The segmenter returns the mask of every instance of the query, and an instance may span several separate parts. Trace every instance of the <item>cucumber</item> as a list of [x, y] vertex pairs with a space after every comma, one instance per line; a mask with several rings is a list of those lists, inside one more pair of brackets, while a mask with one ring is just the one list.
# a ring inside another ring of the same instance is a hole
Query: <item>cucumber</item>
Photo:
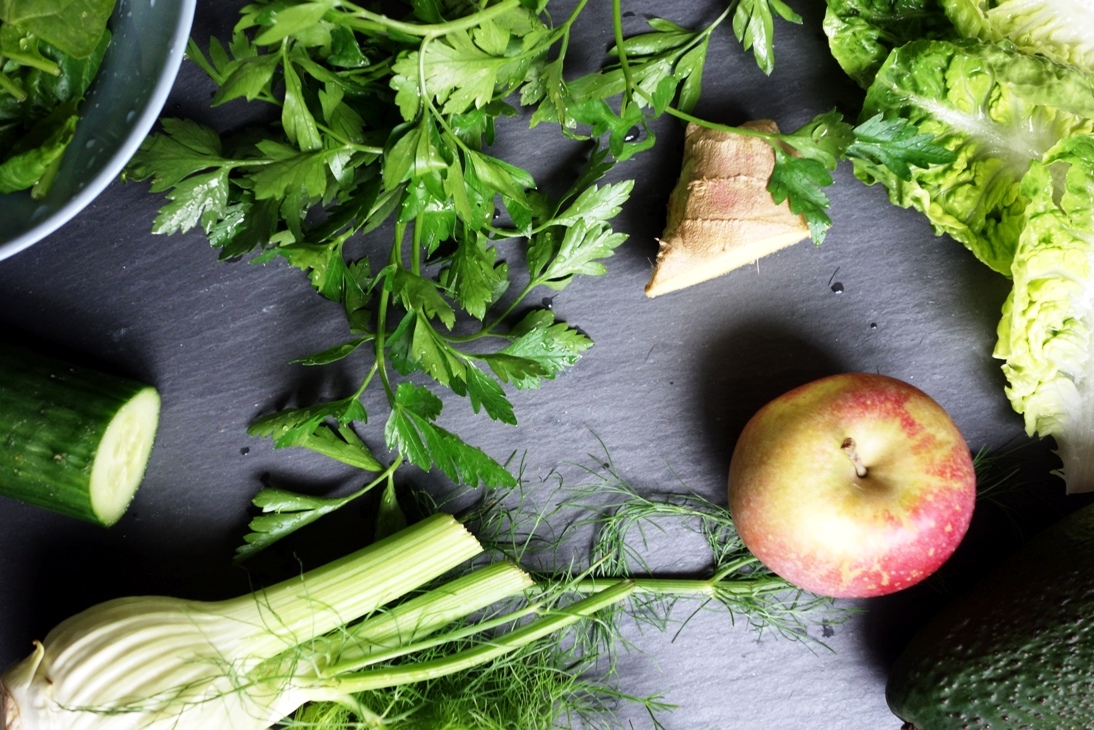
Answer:
[[106, 527], [115, 524], [128, 508], [144, 476], [158, 425], [161, 401], [158, 390], [145, 384], [81, 367], [15, 345], [0, 343], [0, 494]]

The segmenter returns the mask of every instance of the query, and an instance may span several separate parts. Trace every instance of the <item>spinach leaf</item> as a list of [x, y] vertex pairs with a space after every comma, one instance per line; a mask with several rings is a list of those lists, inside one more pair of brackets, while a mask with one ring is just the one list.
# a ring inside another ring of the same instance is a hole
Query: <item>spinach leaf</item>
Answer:
[[[44, 119], [15, 144], [10, 154], [0, 162], [0, 193], [7, 193], [35, 187], [43, 182], [47, 188], [64, 152], [73, 137], [78, 116], [75, 112], [75, 103], [71, 102], [57, 108], [54, 113]], [[34, 194], [39, 195], [44, 188], [39, 188]]]
[[59, 105], [82, 99], [98, 71], [110, 41], [110, 32], [104, 33], [92, 54], [83, 58], [77, 58], [63, 53], [48, 43], [36, 42], [34, 38], [21, 34], [18, 39], [12, 39], [6, 26], [0, 29], [0, 54], [18, 42], [21, 49], [33, 49], [35, 63], [4, 68], [9, 80], [20, 89], [22, 98], [0, 91], [0, 122], [16, 120], [27, 128], [49, 114]]
[[[51, 185], [65, 150], [73, 137], [77, 120], [77, 108], [98, 72], [111, 39], [110, 31], [99, 32], [97, 43], [90, 53], [77, 58], [14, 24], [0, 22], [0, 194], [29, 189], [34, 197], [43, 197]], [[5, 3], [11, 4], [9, 0], [0, 0], [0, 7]]]
[[78, 58], [85, 58], [93, 54], [99, 44], [117, 0], [0, 0], [0, 22], [9, 23], [51, 44], [65, 54]]

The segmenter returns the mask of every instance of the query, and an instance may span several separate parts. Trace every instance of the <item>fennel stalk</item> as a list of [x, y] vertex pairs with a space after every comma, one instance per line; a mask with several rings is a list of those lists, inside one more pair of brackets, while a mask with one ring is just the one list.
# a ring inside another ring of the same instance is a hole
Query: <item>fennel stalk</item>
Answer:
[[215, 603], [154, 596], [127, 597], [101, 603], [59, 624], [26, 660], [6, 671], [2, 679], [5, 730], [258, 730], [270, 727], [308, 702], [324, 700], [349, 705], [360, 718], [370, 717], [351, 694], [442, 676], [485, 662], [534, 641], [623, 598], [633, 589], [625, 581], [563, 608], [533, 602], [529, 620], [443, 659], [376, 667], [376, 662], [411, 653], [428, 644], [428, 635], [504, 599], [520, 595], [533, 585], [531, 578], [513, 563], [495, 562], [389, 608], [390, 604], [483, 552], [478, 540], [450, 515], [434, 515], [358, 552], [258, 592]]

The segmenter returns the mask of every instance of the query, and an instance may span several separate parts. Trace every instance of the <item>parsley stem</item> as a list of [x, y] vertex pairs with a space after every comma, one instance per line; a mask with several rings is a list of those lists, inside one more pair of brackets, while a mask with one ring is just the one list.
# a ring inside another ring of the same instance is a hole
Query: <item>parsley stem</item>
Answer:
[[471, 152], [470, 148], [466, 145], [461, 137], [452, 129], [447, 120], [435, 106], [433, 102], [434, 95], [429, 92], [426, 86], [426, 72], [425, 68], [426, 48], [427, 44], [434, 40], [436, 36], [430, 36], [424, 37], [419, 47], [418, 58], [418, 79], [419, 95], [425, 108], [429, 114], [428, 118], [424, 113], [421, 120], [422, 133], [428, 135], [429, 129], [426, 122], [429, 117], [447, 134], [449, 139], [461, 150], [467, 155]]
[[620, 101], [620, 116], [624, 118], [628, 103], [631, 99], [635, 87], [632, 76], [629, 63], [624, 46], [625, 41], [622, 26], [621, 0], [612, 0], [613, 28], [620, 69], [625, 83], [625, 90]]
[[782, 135], [768, 133], [761, 130], [744, 127], [738, 127], [707, 121], [668, 105], [664, 111], [669, 114], [684, 121], [693, 123], [710, 129], [760, 138], [774, 145]]
[[400, 268], [405, 268], [404, 259], [402, 249], [406, 234], [407, 222], [399, 220], [395, 223], [394, 239], [391, 253], [390, 264]]
[[506, 309], [491, 322], [485, 325], [477, 331], [470, 334], [461, 336], [440, 334], [446, 342], [454, 344], [471, 342], [487, 336], [505, 337], [502, 335], [494, 335], [493, 331], [504, 322], [540, 282], [536, 281], [528, 284], [515, 298]]
[[498, 4], [462, 18], [441, 23], [425, 24], [403, 22], [379, 13], [375, 13], [348, 2], [339, 2], [340, 9], [350, 18], [338, 20], [342, 24], [368, 32], [384, 32], [395, 31], [401, 34], [419, 37], [437, 36], [477, 27], [496, 17], [521, 7], [521, 0], [503, 0]]
[[564, 57], [569, 45], [570, 35], [570, 30], [583, 10], [588, 0], [580, 0], [568, 18], [563, 24], [559, 26], [559, 30], [565, 31], [560, 44], [559, 53], [559, 58]]
[[421, 248], [422, 232], [425, 227], [425, 217], [424, 212], [419, 212], [416, 216], [412, 234], [411, 245], [411, 271], [416, 275], [420, 275], [421, 271]]
[[379, 364], [374, 360], [370, 368], [368, 373], [355, 393], [354, 393], [353, 397], [359, 399], [367, 389], [373, 378], [379, 370]]
[[[395, 392], [391, 384], [386, 365], [385, 353], [387, 330], [387, 316], [391, 294], [387, 287], [381, 284], [377, 313], [377, 324], [374, 343], [374, 353], [375, 365], [390, 404], [394, 404], [395, 398]], [[405, 223], [397, 222], [395, 228], [394, 242], [390, 253], [389, 264], [393, 266], [401, 266], [401, 246], [405, 231]]]
[[402, 464], [403, 458], [400, 454], [395, 457], [392, 463], [374, 478], [359, 489], [344, 496], [332, 501], [337, 503], [339, 507], [344, 505], [361, 497], [368, 492], [393, 478], [396, 471]]
[[[369, 145], [358, 143], [344, 137], [331, 128], [325, 125], [317, 123], [317, 127], [323, 134], [340, 143], [344, 150], [373, 154], [378, 156], [384, 154], [384, 148], [381, 146]], [[337, 148], [329, 148], [324, 151], [327, 153], [335, 153], [343, 151]]]
[[[376, 341], [375, 354], [375, 363], [387, 398], [390, 404], [394, 407], [395, 399], [395, 390], [392, 385], [387, 370], [384, 349], [385, 336], [378, 334]], [[387, 291], [381, 292], [379, 307], [380, 312], [386, 314], [390, 295]]]

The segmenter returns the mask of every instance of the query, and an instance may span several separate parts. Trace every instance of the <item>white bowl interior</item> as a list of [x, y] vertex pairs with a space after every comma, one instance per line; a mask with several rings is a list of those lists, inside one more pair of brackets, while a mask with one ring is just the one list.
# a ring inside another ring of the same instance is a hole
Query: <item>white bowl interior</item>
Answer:
[[50, 234], [82, 210], [119, 175], [158, 118], [177, 75], [192, 25], [196, 0], [120, 0], [109, 23], [113, 37], [98, 74], [81, 107], [81, 115], [73, 139], [64, 156], [54, 184], [44, 198], [36, 201], [25, 191], [0, 196], [0, 260], [15, 254]]

